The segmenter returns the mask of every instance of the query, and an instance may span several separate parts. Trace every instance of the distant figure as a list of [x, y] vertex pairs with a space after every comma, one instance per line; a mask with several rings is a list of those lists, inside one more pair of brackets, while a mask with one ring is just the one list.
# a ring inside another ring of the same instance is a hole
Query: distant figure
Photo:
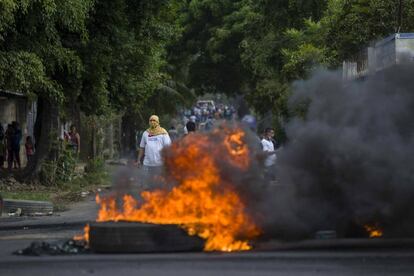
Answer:
[[269, 167], [275, 164], [276, 160], [276, 155], [274, 145], [272, 141], [274, 136], [274, 130], [271, 128], [266, 128], [263, 139], [261, 141], [262, 147], [264, 152], [268, 155], [265, 161], [265, 167]]
[[0, 169], [3, 169], [4, 165], [4, 163], [6, 155], [6, 146], [4, 137], [4, 133], [3, 135], [0, 135]]
[[34, 147], [31, 136], [27, 136], [26, 139], [25, 147], [26, 151], [26, 155], [28, 164], [32, 162], [34, 153]]
[[20, 152], [20, 145], [22, 138], [22, 132], [20, 128], [18, 123], [14, 121], [13, 123], [12, 121], [12, 126], [14, 130], [14, 133], [12, 137], [12, 144], [13, 160], [15, 163], [15, 168], [21, 169]]
[[171, 140], [168, 133], [165, 129], [161, 127], [159, 121], [159, 117], [155, 115], [152, 115], [149, 120], [149, 127], [143, 134], [141, 140], [138, 156], [138, 166], [142, 165], [141, 164], [141, 160], [143, 159], [143, 165], [145, 170], [150, 174], [157, 174], [159, 169], [163, 164], [161, 153], [162, 149], [167, 146], [171, 145]]
[[254, 132], [256, 132], [257, 125], [256, 118], [252, 115], [248, 114], [244, 116], [243, 115], [242, 121], [241, 119], [243, 125], [244, 125]]
[[66, 137], [65, 137], [68, 143], [68, 147], [73, 150], [74, 153], [78, 155], [80, 152], [80, 136], [76, 129], [75, 125], [71, 125], [70, 128], [70, 130]]
[[186, 125], [187, 133], [189, 134], [196, 131], [196, 126], [195, 122], [191, 121], [188, 121]]
[[209, 130], [213, 129], [214, 123], [214, 118], [213, 120], [212, 116], [209, 116], [206, 121], [205, 128], [206, 131], [211, 131]]
[[11, 124], [8, 124], [5, 134], [5, 139], [7, 151], [7, 156], [8, 170], [10, 171], [12, 170], [13, 160], [13, 145], [14, 129]]
[[169, 130], [168, 131], [169, 135], [171, 140], [174, 141], [178, 138], [178, 132], [176, 128], [174, 127], [176, 126], [171, 126]]

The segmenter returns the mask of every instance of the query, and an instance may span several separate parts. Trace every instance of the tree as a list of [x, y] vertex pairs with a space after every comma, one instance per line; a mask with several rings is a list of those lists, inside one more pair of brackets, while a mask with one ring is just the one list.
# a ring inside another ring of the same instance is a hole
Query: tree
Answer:
[[315, 0], [309, 1], [287, 0], [278, 1], [266, 0], [243, 0], [235, 1], [196, 0], [187, 2], [182, 23], [184, 33], [178, 44], [180, 50], [185, 49], [185, 53], [176, 54], [181, 65], [190, 70], [186, 84], [200, 93], [209, 92], [217, 92], [231, 94], [242, 94], [258, 114], [264, 115], [270, 111], [276, 115], [276, 121], [293, 116], [287, 107], [291, 84], [295, 80], [305, 78], [318, 66], [333, 68], [339, 67], [343, 60], [351, 58], [371, 41], [382, 38], [398, 30], [408, 32], [414, 30], [414, 0], [401, 1], [402, 5], [401, 14], [399, 10], [400, 1], [382, 0]]
[[82, 41], [86, 31], [85, 23], [93, 3], [91, 0], [55, 1], [10, 1], [1, 1], [0, 36], [0, 88], [24, 92], [29, 96], [36, 96], [38, 100], [38, 114], [35, 127], [35, 136], [38, 147], [33, 163], [24, 171], [23, 178], [31, 178], [40, 171], [42, 161], [47, 158], [51, 148], [52, 142], [55, 136], [59, 111], [59, 106], [64, 98], [64, 91], [79, 80], [82, 68], [80, 60], [75, 51], [65, 44], [66, 37], [70, 37], [74, 40]]
[[88, 115], [100, 115], [112, 111], [123, 112], [129, 116], [138, 112], [144, 107], [153, 104], [148, 102], [152, 95], [168, 84], [171, 78], [166, 70], [167, 46], [181, 33], [174, 16], [181, 7], [180, 1], [120, 0], [109, 1], [97, 0], [77, 0], [65, 1], [61, 0], [17, 1], [10, 0], [0, 2], [0, 88], [19, 91], [38, 99], [38, 114], [35, 126], [35, 135], [37, 146], [35, 161], [25, 171], [21, 178], [34, 179], [38, 175], [43, 160], [47, 159], [57, 134], [59, 111], [74, 108], [84, 111]]

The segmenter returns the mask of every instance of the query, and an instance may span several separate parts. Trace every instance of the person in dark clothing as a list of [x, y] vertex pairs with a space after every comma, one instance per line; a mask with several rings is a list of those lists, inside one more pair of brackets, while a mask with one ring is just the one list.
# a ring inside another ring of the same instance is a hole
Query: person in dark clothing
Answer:
[[5, 136], [4, 129], [1, 123], [0, 124], [0, 139], [4, 139], [4, 134]]
[[4, 139], [4, 135], [0, 135], [0, 169], [3, 169], [6, 153], [6, 145]]
[[13, 144], [14, 130], [11, 124], [8, 124], [5, 134], [6, 142], [7, 156], [8, 170], [11, 171], [13, 162]]
[[22, 132], [17, 122], [13, 122], [12, 124], [13, 130], [14, 128], [14, 133], [12, 137], [12, 149], [13, 161], [15, 161], [19, 169], [21, 168], [20, 155], [20, 144], [22, 137]]
[[191, 121], [188, 121], [186, 125], [186, 128], [188, 132], [188, 134], [192, 132], [195, 132], [196, 130], [196, 126], [195, 122]]

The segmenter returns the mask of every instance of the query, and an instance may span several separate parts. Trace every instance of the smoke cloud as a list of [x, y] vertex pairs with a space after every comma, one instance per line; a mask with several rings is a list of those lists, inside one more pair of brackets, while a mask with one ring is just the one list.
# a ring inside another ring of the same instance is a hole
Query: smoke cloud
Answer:
[[306, 118], [294, 118], [287, 126], [288, 144], [280, 151], [275, 169], [277, 173], [277, 184], [269, 187], [263, 195], [262, 202], [259, 208], [268, 220], [262, 222], [268, 234], [283, 238], [303, 238], [312, 236], [318, 230], [336, 230], [340, 236], [358, 235], [358, 229], [365, 224], [378, 224], [384, 231], [384, 237], [414, 237], [414, 65], [399, 65], [363, 80], [344, 82], [338, 72], [319, 71], [309, 80], [295, 82], [293, 88], [294, 92], [290, 102], [292, 107], [302, 104], [307, 104]]

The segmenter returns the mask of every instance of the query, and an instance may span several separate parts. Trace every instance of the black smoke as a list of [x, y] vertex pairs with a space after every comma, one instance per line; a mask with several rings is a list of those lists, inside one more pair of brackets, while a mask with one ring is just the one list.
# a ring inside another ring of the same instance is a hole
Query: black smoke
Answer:
[[414, 65], [399, 65], [367, 78], [345, 83], [338, 72], [319, 71], [309, 80], [296, 82], [293, 87], [294, 92], [290, 102], [292, 108], [307, 105], [307, 110], [303, 117], [293, 119], [286, 128], [289, 143], [280, 151], [275, 169], [277, 173], [277, 183], [269, 187], [262, 200], [261, 208], [267, 219], [263, 223], [265, 230], [275, 236], [283, 238], [300, 238], [311, 237], [318, 230], [336, 230], [340, 236], [354, 236], [364, 224], [377, 224], [384, 229], [384, 237], [414, 237]]

